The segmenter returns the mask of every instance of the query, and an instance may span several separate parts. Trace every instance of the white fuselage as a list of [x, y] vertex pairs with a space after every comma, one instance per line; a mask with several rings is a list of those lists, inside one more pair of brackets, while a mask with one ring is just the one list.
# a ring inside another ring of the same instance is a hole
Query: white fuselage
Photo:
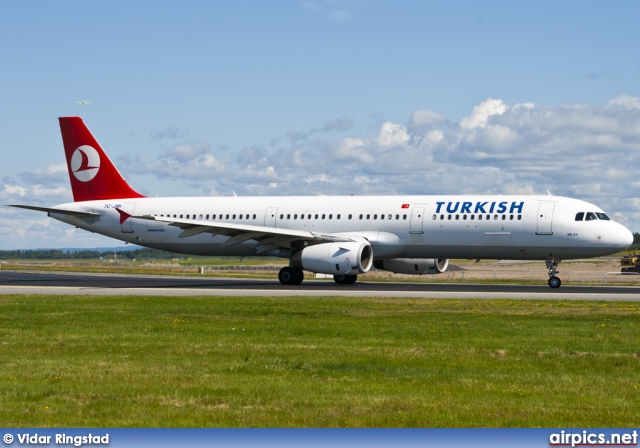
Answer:
[[[585, 201], [555, 196], [532, 196], [486, 195], [455, 196], [437, 195], [433, 196], [326, 196], [304, 197], [211, 197], [143, 198], [78, 202], [60, 205], [55, 208], [101, 213], [99, 217], [83, 218], [49, 213], [52, 217], [80, 228], [134, 244], [193, 255], [256, 255], [256, 241], [249, 240], [223, 248], [229, 237], [204, 233], [181, 238], [182, 229], [162, 222], [134, 218], [145, 215], [221, 223], [229, 223], [363, 237], [371, 242], [374, 258], [476, 258], [530, 260], [587, 258], [615, 253], [629, 246], [633, 235], [623, 226], [607, 219], [575, 220], [578, 213], [603, 213], [601, 209]], [[122, 221], [116, 207], [135, 217]]]

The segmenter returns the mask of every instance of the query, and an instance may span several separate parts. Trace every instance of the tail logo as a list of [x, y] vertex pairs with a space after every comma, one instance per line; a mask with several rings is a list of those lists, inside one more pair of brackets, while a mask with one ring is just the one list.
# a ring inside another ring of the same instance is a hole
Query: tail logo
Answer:
[[77, 148], [74, 152], [71, 158], [71, 170], [78, 181], [87, 182], [93, 179], [98, 173], [100, 165], [100, 157], [96, 149], [88, 145], [84, 145]]

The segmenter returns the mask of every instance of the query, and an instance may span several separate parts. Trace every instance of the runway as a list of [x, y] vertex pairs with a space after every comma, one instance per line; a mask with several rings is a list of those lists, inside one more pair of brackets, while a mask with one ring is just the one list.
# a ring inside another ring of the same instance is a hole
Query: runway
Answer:
[[564, 285], [558, 289], [552, 289], [547, 286], [483, 284], [366, 282], [360, 281], [353, 285], [339, 285], [331, 280], [306, 280], [300, 286], [283, 286], [277, 280], [221, 278], [193, 276], [187, 277], [50, 272], [0, 270], [0, 294], [74, 294], [109, 295], [199, 296], [203, 295], [220, 296], [338, 296], [361, 297], [429, 298], [513, 299], [574, 300], [640, 301], [640, 287], [592, 286], [580, 286]]

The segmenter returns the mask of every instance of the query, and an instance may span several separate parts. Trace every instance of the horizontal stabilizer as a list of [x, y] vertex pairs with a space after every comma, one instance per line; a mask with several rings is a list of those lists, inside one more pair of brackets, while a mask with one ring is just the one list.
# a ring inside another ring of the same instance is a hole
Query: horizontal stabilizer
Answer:
[[52, 208], [41, 207], [25, 205], [20, 205], [8, 204], [8, 206], [37, 211], [49, 213], [59, 214], [71, 216], [84, 217], [96, 217], [100, 216], [100, 213], [96, 212], [79, 211], [73, 210], [68, 210]]

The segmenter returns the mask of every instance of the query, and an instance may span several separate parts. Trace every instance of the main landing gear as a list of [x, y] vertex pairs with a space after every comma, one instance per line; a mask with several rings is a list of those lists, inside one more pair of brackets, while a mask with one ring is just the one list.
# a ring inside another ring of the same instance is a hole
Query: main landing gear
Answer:
[[[303, 271], [289, 266], [284, 267], [279, 271], [278, 278], [281, 284], [286, 285], [300, 285], [304, 279], [304, 275]], [[358, 275], [334, 275], [334, 281], [338, 284], [348, 285], [356, 282]]]
[[555, 259], [551, 259], [545, 261], [549, 276], [548, 285], [552, 288], [559, 288], [561, 285], [561, 279], [555, 275], [560, 271], [557, 270], [558, 264], [562, 261]]
[[344, 284], [346, 285], [355, 283], [357, 279], [357, 275], [333, 275], [335, 283], [340, 284]]
[[300, 285], [304, 279], [304, 274], [302, 270], [295, 269], [291, 267], [287, 266], [282, 268], [279, 272], [278, 277], [281, 284], [286, 285]]

